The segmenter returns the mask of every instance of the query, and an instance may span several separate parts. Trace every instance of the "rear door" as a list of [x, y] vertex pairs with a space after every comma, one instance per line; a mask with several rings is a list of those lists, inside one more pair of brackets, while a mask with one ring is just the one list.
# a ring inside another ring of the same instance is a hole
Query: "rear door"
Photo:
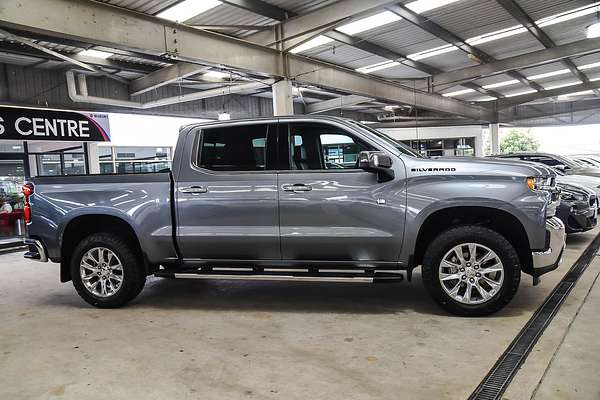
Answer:
[[233, 123], [229, 126], [204, 129], [192, 133], [194, 141], [190, 159], [183, 159], [176, 187], [179, 247], [183, 258], [187, 260], [229, 259], [234, 260], [257, 260], [280, 259], [280, 247], [278, 217], [277, 173], [273, 170], [276, 154], [276, 123], [249, 124]]
[[399, 256], [404, 230], [404, 197], [402, 193], [405, 183], [405, 172], [401, 161], [396, 159], [396, 179], [378, 184], [377, 175], [357, 168], [358, 152], [365, 150], [379, 150], [351, 132], [335, 124], [316, 122], [291, 122], [280, 124], [279, 149], [280, 172], [279, 179], [281, 246], [283, 260], [308, 260], [334, 262], [378, 261], [395, 262]]

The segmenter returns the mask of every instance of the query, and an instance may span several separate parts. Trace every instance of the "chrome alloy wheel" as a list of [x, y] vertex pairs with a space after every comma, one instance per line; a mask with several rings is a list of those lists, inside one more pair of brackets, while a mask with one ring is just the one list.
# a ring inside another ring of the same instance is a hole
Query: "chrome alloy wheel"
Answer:
[[99, 297], [109, 297], [115, 294], [121, 287], [123, 280], [123, 267], [120, 260], [114, 252], [109, 249], [102, 247], [97, 247], [91, 249], [84, 254], [80, 263], [80, 277], [86, 289], [92, 294]]
[[449, 250], [442, 259], [439, 269], [439, 279], [443, 290], [455, 300], [464, 304], [480, 304], [490, 300], [500, 291], [504, 277], [504, 270], [502, 262], [496, 253], [488, 247], [475, 243], [462, 243]]

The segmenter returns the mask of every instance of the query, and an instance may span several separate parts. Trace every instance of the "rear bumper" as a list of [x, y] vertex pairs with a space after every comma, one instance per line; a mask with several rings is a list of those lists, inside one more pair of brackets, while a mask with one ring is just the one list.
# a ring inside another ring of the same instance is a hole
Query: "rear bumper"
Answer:
[[549, 241], [548, 248], [543, 251], [538, 251], [532, 252], [533, 268], [532, 274], [534, 277], [538, 277], [557, 268], [560, 264], [565, 245], [565, 240], [566, 234], [564, 225], [558, 217], [547, 218], [546, 227], [549, 237]]
[[23, 240], [23, 243], [29, 247], [29, 250], [24, 254], [24, 258], [41, 262], [48, 262], [48, 258], [47, 253], [44, 246], [41, 241], [36, 239], [27, 238]]

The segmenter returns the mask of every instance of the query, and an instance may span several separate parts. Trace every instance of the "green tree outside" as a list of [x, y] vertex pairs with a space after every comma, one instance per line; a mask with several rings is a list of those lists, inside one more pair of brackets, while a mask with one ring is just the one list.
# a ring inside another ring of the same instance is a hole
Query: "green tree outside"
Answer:
[[511, 129], [509, 133], [502, 140], [500, 144], [500, 152], [503, 153], [519, 152], [528, 151], [536, 151], [539, 147], [539, 142], [531, 134], [529, 129], [525, 130]]

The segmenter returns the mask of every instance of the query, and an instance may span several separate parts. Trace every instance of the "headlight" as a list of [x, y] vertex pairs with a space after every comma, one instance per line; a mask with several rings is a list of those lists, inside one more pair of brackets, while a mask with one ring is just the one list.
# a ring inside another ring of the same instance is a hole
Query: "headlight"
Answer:
[[583, 194], [580, 194], [567, 191], [563, 190], [560, 195], [561, 199], [569, 201], [587, 201], [587, 196]]
[[546, 177], [538, 176], [536, 177], [528, 177], [526, 181], [528, 186], [531, 190], [546, 190], [551, 189], [552, 182], [552, 178], [550, 177]]

